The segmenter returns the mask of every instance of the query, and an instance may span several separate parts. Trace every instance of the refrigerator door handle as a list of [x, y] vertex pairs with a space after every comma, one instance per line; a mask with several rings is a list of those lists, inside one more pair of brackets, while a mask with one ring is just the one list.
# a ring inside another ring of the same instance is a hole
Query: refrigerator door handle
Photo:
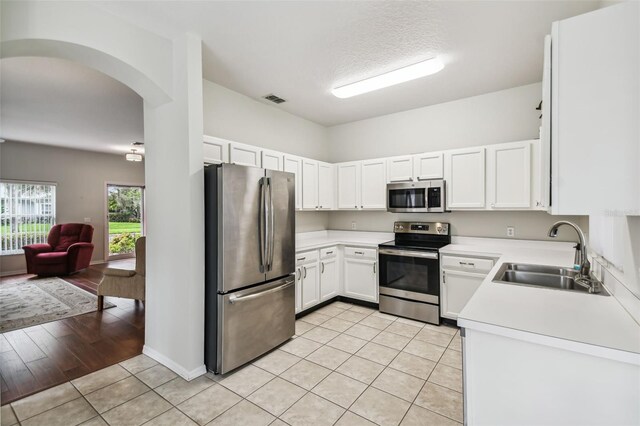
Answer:
[[273, 268], [273, 263], [275, 247], [275, 218], [273, 201], [272, 180], [270, 177], [267, 177], [268, 186], [269, 194], [269, 224], [270, 228], [269, 235], [270, 233], [269, 246], [268, 271], [271, 271]]
[[266, 226], [267, 226], [266, 221], [266, 198], [265, 200], [266, 192], [265, 179], [264, 177], [259, 180], [260, 190], [260, 198], [259, 221], [259, 229], [260, 251], [260, 272], [264, 274], [267, 270], [266, 265], [267, 261], [266, 250], [267, 231]]
[[274, 293], [278, 292], [287, 288], [294, 284], [294, 280], [288, 280], [285, 284], [265, 291], [259, 292], [244, 296], [236, 297], [238, 296], [233, 296], [229, 298], [229, 303], [233, 304], [239, 302], [246, 301], [257, 298]]

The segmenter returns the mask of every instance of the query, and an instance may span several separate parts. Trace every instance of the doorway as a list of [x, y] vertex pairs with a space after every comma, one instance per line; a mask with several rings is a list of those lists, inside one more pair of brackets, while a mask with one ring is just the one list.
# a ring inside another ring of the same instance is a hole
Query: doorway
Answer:
[[144, 186], [140, 185], [117, 184], [107, 183], [106, 188], [106, 204], [107, 208], [106, 227], [107, 238], [105, 238], [106, 246], [105, 252], [108, 260], [134, 257], [135, 241], [144, 234]]

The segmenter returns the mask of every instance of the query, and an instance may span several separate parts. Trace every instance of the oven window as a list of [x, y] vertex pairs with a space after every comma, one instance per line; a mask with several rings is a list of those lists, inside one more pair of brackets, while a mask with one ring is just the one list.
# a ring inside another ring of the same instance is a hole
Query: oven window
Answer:
[[389, 208], [425, 208], [426, 206], [425, 188], [408, 188], [406, 189], [399, 189], [389, 190], [388, 194], [389, 200]]
[[439, 261], [436, 259], [429, 259], [418, 257], [401, 256], [381, 253], [379, 257], [380, 270], [379, 285], [390, 288], [438, 296], [440, 291], [439, 268]]

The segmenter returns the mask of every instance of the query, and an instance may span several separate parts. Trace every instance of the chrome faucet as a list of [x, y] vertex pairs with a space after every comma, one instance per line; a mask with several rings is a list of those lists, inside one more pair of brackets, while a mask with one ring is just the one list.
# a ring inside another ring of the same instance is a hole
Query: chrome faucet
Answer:
[[566, 225], [572, 227], [577, 232], [579, 239], [579, 243], [575, 246], [576, 250], [574, 260], [574, 264], [580, 266], [579, 275], [576, 279], [576, 283], [589, 287], [589, 293], [598, 293], [601, 291], [600, 284], [597, 280], [590, 278], [591, 265], [587, 257], [587, 247], [585, 237], [583, 232], [579, 226], [569, 221], [558, 221], [552, 225], [548, 232], [548, 236], [555, 238], [557, 235], [559, 227]]

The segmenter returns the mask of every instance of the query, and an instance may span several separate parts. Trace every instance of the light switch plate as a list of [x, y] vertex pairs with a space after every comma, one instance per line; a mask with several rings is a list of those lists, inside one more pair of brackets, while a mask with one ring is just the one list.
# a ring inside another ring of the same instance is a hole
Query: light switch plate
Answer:
[[91, 218], [89, 217], [85, 217], [84, 219], [84, 223], [91, 223]]

